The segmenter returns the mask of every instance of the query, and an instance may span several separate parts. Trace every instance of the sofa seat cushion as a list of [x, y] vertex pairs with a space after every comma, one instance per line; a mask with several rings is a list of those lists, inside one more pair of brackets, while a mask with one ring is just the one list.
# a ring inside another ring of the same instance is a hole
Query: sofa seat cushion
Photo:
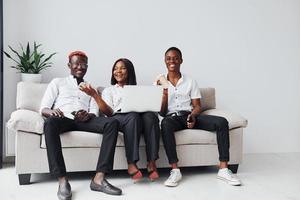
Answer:
[[42, 116], [38, 113], [33, 111], [21, 109], [19, 110], [17, 110], [12, 113], [10, 118], [7, 124], [8, 128], [12, 129], [12, 130], [28, 132], [36, 133], [41, 134], [43, 133], [44, 120]]
[[[69, 148], [85, 147], [87, 148], [100, 147], [102, 140], [102, 135], [100, 134], [88, 132], [78, 131], [71, 131], [60, 135], [61, 139], [62, 147]], [[196, 130], [184, 129], [186, 130], [177, 131], [175, 134], [177, 145], [196, 144], [216, 144], [216, 136], [214, 132], [210, 132], [202, 130]], [[118, 147], [123, 147], [124, 143], [123, 134], [120, 132], [118, 137], [117, 144]], [[41, 148], [46, 148], [45, 137], [43, 133], [41, 143]], [[144, 138], [141, 136], [140, 146], [145, 146]], [[163, 146], [162, 140], [160, 140], [160, 146]]]
[[231, 131], [231, 129], [243, 127], [244, 129], [247, 126], [248, 122], [245, 118], [238, 114], [228, 111], [220, 109], [211, 109], [203, 112], [200, 114], [209, 115], [220, 116], [226, 118], [229, 124], [229, 128]]

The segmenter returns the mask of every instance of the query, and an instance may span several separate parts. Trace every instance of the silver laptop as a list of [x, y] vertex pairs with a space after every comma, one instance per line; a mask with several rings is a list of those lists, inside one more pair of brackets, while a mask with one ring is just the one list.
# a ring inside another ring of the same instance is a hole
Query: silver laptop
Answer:
[[162, 97], [163, 93], [163, 88], [160, 86], [135, 86], [129, 85], [124, 87], [122, 91], [122, 97], [121, 110], [116, 113], [138, 112], [144, 112], [148, 111], [159, 112], [161, 108]]

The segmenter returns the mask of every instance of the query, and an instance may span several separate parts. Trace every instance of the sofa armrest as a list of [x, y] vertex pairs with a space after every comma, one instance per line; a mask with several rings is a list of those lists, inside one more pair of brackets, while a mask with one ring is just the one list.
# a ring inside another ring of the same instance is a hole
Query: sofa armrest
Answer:
[[218, 109], [211, 109], [203, 112], [200, 114], [209, 115], [220, 116], [226, 118], [229, 124], [229, 129], [239, 128], [241, 127], [245, 128], [246, 127], [248, 123], [247, 119], [246, 119], [240, 115], [229, 111]]
[[8, 128], [12, 129], [12, 130], [28, 132], [36, 133], [41, 134], [43, 133], [44, 121], [43, 117], [37, 112], [32, 111], [23, 109], [22, 109], [14, 111], [11, 115], [11, 117], [9, 120], [7, 124]]

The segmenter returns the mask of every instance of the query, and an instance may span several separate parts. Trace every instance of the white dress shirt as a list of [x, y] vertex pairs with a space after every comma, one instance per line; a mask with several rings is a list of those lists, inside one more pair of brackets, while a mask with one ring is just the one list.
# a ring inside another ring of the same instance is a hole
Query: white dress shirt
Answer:
[[[192, 105], [191, 100], [193, 99], [197, 99], [201, 98], [200, 90], [196, 81], [192, 79], [185, 75], [181, 74], [181, 78], [180, 78], [177, 83], [174, 87], [170, 81], [167, 82], [169, 83], [168, 90], [168, 113], [170, 113], [178, 111], [192, 111]], [[167, 75], [164, 75], [166, 79], [167, 79]]]
[[114, 85], [106, 88], [105, 88], [102, 93], [102, 99], [113, 109], [114, 113], [121, 109], [122, 99], [122, 91], [123, 87], [122, 87], [117, 84]]
[[43, 108], [55, 109], [59, 108], [64, 114], [64, 116], [73, 119], [74, 117], [70, 112], [81, 110], [85, 110], [90, 113], [92, 113], [98, 116], [99, 110], [95, 100], [80, 90], [78, 86], [77, 81], [74, 77], [70, 75], [70, 76], [63, 78], [56, 78], [51, 81], [48, 86], [45, 92], [41, 103], [40, 112], [41, 112]]

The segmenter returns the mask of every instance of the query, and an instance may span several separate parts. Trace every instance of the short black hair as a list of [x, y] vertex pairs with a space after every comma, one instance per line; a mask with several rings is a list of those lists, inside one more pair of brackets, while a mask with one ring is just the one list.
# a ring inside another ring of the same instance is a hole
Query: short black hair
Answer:
[[182, 60], [182, 53], [180, 49], [176, 47], [171, 47], [167, 49], [165, 53], [165, 55], [170, 51], [174, 51], [178, 52], [179, 55]]
[[114, 77], [114, 76], [113, 72], [116, 65], [119, 61], [122, 61], [124, 64], [127, 70], [128, 75], [127, 80], [126, 86], [127, 85], [137, 85], [135, 72], [133, 64], [129, 59], [125, 58], [121, 58], [117, 60], [116, 60], [112, 68], [111, 85], [115, 85], [117, 82], [117, 81]]

